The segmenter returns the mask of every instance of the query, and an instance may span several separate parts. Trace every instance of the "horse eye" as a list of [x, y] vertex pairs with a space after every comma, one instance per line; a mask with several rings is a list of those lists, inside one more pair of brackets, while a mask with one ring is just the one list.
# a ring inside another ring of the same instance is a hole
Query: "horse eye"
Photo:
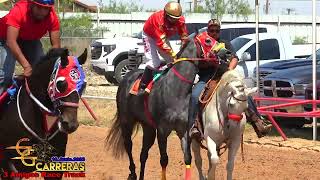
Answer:
[[64, 77], [59, 77], [58, 79], [57, 77], [56, 84], [56, 90], [60, 93], [62, 93], [66, 91], [68, 87], [68, 83], [66, 81]]

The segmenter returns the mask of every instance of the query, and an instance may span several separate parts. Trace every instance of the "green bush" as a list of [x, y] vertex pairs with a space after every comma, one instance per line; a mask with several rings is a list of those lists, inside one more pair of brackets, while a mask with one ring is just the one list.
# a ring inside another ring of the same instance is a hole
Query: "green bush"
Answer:
[[294, 40], [293, 39], [293, 44], [306, 44], [307, 42], [307, 37], [305, 36], [296, 36]]

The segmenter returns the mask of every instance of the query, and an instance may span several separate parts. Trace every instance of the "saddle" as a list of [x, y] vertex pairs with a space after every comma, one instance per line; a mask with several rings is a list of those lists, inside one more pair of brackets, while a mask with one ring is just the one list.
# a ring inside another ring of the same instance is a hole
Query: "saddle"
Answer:
[[210, 79], [206, 84], [205, 88], [202, 91], [199, 97], [199, 112], [197, 118], [196, 118], [194, 126], [200, 131], [202, 137], [204, 137], [204, 127], [201, 114], [206, 106], [213, 96], [215, 92], [216, 88], [218, 85], [220, 79]]
[[[149, 82], [149, 83], [146, 88], [147, 89], [150, 91], [149, 93], [150, 93], [155, 82], [163, 75], [167, 73], [171, 66], [172, 65], [163, 65], [165, 66], [160, 66], [160, 68], [158, 70], [154, 71], [153, 80]], [[131, 87], [129, 93], [133, 95], [137, 95], [138, 93], [141, 81], [142, 74], [140, 74]]]

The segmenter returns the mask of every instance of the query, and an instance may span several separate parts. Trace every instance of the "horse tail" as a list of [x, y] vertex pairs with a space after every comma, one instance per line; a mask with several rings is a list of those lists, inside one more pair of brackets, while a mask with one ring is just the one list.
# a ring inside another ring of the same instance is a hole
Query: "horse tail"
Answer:
[[117, 102], [117, 111], [112, 121], [113, 122], [110, 130], [105, 140], [105, 148], [107, 151], [111, 149], [113, 154], [116, 159], [121, 158], [125, 152], [125, 141], [131, 141], [131, 137], [134, 131], [135, 131], [135, 135], [138, 131], [138, 122], [133, 120], [125, 115], [125, 113], [120, 112], [121, 108], [126, 104], [125, 99], [126, 98], [120, 97], [126, 93], [125, 88], [121, 87], [121, 83], [118, 88], [117, 97], [116, 96]]
[[112, 121], [113, 121], [113, 123], [109, 132], [105, 140], [105, 146], [107, 150], [110, 150], [112, 147], [112, 152], [116, 158], [119, 158], [124, 154], [125, 150], [124, 142], [124, 138], [122, 134], [121, 122], [119, 114], [119, 110], [117, 110], [117, 111]]

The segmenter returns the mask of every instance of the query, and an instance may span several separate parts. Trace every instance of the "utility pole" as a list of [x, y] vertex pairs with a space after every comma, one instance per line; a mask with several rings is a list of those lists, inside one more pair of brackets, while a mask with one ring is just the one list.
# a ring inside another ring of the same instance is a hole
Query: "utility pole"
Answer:
[[265, 9], [266, 7], [265, 12], [267, 14], [269, 14], [269, 9], [270, 5], [269, 0], [266, 0], [266, 2]]
[[100, 25], [100, 9], [102, 5], [102, 0], [97, 0], [97, 27], [101, 26]]
[[196, 11], [197, 7], [198, 0], [194, 0], [193, 4], [194, 2], [194, 11]]

